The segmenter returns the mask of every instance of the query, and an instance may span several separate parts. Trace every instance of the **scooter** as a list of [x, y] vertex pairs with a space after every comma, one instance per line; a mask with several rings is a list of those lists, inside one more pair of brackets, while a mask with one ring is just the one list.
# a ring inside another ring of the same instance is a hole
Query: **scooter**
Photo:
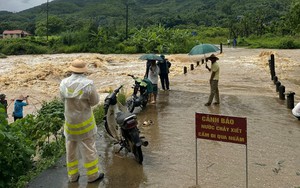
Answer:
[[142, 146], [147, 146], [149, 142], [143, 139], [145, 138], [140, 136], [140, 132], [137, 126], [138, 124], [136, 115], [127, 111], [125, 107], [117, 101], [117, 96], [119, 92], [123, 85], [121, 85], [105, 98], [104, 105], [105, 114], [104, 119], [104, 125], [107, 132], [109, 136], [116, 140], [115, 144], [119, 144], [121, 146], [118, 153], [125, 148], [129, 152], [133, 153], [138, 163], [142, 164], [143, 160]]
[[133, 76], [135, 75], [128, 74], [128, 76], [132, 77], [134, 80], [135, 81], [133, 87], [133, 92], [131, 96], [126, 102], [126, 104], [128, 111], [132, 113], [134, 111], [135, 107], [140, 107], [143, 109], [145, 108], [148, 102], [148, 98], [149, 96], [147, 88], [149, 84], [152, 84], [151, 81], [145, 78], [143, 79]]

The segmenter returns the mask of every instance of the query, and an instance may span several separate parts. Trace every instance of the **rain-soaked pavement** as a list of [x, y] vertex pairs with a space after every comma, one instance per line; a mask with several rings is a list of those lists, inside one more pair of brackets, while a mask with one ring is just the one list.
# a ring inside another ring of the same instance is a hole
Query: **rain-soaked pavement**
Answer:
[[[180, 75], [171, 79], [171, 91], [160, 91], [156, 105], [149, 104], [146, 109], [138, 112], [138, 116], [141, 133], [148, 139], [149, 145], [143, 148], [144, 158], [143, 165], [139, 165], [131, 154], [126, 155], [123, 151], [119, 154], [114, 153], [117, 149], [100, 128], [97, 137], [97, 146], [100, 158], [101, 170], [106, 174], [103, 181], [90, 184], [86, 184], [86, 177], [83, 172], [78, 183], [68, 184], [64, 157], [59, 161], [56, 166], [47, 170], [31, 182], [28, 187], [33, 188], [49, 187], [62, 188], [88, 187], [93, 188], [137, 188], [150, 187], [169, 188], [173, 187], [180, 188], [196, 187], [196, 144], [197, 142], [198, 166], [198, 187], [205, 188], [235, 188], [246, 187], [246, 149], [245, 145], [212, 141], [199, 139], [195, 140], [195, 112], [242, 117], [247, 117], [248, 188], [263, 188], [267, 187], [282, 188], [300, 187], [300, 122], [291, 114], [291, 110], [286, 107], [286, 100], [280, 100], [266, 68], [252, 62], [260, 60], [243, 58], [244, 54], [237, 49], [227, 49], [229, 50], [220, 56], [221, 77], [220, 84], [221, 105], [217, 106], [213, 105], [209, 107], [203, 105], [208, 100], [209, 89], [208, 84], [209, 74], [202, 65], [184, 75]], [[297, 95], [299, 90], [299, 78], [291, 79], [285, 77], [284, 81], [290, 90], [296, 91], [295, 103], [300, 99]], [[291, 70], [290, 74], [299, 76], [300, 64]], [[141, 124], [152, 121], [147, 125]], [[235, 61], [238, 55], [239, 61]], [[285, 72], [281, 71], [281, 75]]]

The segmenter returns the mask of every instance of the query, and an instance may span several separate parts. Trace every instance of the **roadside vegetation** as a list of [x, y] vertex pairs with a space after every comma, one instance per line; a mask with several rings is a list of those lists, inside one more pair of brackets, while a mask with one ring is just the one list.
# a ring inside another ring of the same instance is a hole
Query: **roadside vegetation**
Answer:
[[[87, 52], [107, 54], [111, 53], [118, 54], [147, 53], [165, 53], [169, 54], [184, 53], [188, 53], [193, 46], [202, 43], [222, 44], [227, 46], [227, 40], [230, 32], [229, 29], [218, 27], [200, 27], [187, 29], [173, 28], [172, 29], [163, 27], [161, 24], [157, 26], [152, 26], [147, 28], [135, 29], [130, 30], [128, 38], [126, 40], [123, 32], [114, 28], [101, 28], [94, 30], [90, 28], [76, 32], [65, 32], [55, 36], [50, 36], [47, 41], [46, 37], [30, 37], [19, 39], [10, 39], [0, 40], [0, 53], [7, 55], [35, 54], [68, 53], [78, 53]], [[259, 36], [254, 34], [247, 36], [249, 37], [243, 36], [237, 38], [237, 42], [238, 47], [257, 48], [284, 49], [295, 49], [300, 48], [300, 34], [279, 36], [269, 33], [267, 33]]]
[[[28, 183], [30, 179], [34, 177], [43, 170], [54, 164], [58, 158], [64, 153], [64, 140], [62, 136], [61, 129], [64, 117], [63, 114], [63, 104], [56, 99], [51, 102], [43, 104], [41, 109], [37, 113], [37, 115], [29, 115], [15, 122], [9, 124], [6, 119], [6, 115], [1, 112], [0, 119], [0, 142], [5, 144], [0, 144], [0, 187], [25, 187], [26, 183]], [[1, 105], [0, 110], [4, 110]]]
[[[285, 1], [273, 0], [234, 1], [228, 0], [221, 2], [214, 0], [203, 0], [177, 1], [181, 3], [174, 3], [170, 0], [161, 1], [127, 0], [113, 0], [109, 1], [97, 0], [84, 1], [76, 0], [70, 1], [62, 0], [50, 2], [49, 6], [43, 5], [17, 13], [12, 13], [0, 11], [0, 34], [5, 30], [22, 29], [29, 32], [32, 36], [20, 39], [6, 39], [0, 40], [0, 53], [7, 55], [61, 53], [72, 53], [87, 52], [107, 54], [112, 53], [116, 54], [145, 53], [167, 53], [171, 54], [182, 53], [188, 53], [191, 48], [200, 43], [227, 44], [227, 39], [237, 38], [237, 46], [252, 48], [289, 49], [300, 48], [300, 0], [289, 0]], [[63, 10], [59, 7], [69, 7]], [[126, 16], [126, 6], [129, 13]]]
[[[8, 123], [4, 108], [0, 103], [0, 142], [5, 144], [0, 144], [0, 187], [10, 187], [23, 188], [34, 178], [39, 175], [42, 171], [53, 166], [57, 161], [61, 157], [65, 154], [65, 139], [63, 135], [64, 111], [63, 102], [56, 98], [49, 102], [44, 102], [42, 106], [38, 111], [36, 115], [28, 115], [22, 119], [12, 123]], [[93, 111], [98, 128], [103, 129], [103, 123], [104, 111], [103, 104], [100, 104], [95, 107]], [[126, 97], [123, 91], [118, 96], [118, 101], [124, 106]]]

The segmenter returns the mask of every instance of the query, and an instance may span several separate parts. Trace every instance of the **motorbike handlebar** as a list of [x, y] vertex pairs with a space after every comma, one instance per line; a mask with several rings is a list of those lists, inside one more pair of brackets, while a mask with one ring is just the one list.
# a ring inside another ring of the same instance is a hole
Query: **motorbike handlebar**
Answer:
[[130, 74], [127, 74], [127, 76], [129, 76], [133, 78], [134, 79], [135, 78], [134, 75]]
[[120, 85], [117, 89], [113, 90], [115, 91], [113, 92], [117, 94], [119, 91], [123, 86], [124, 85]]

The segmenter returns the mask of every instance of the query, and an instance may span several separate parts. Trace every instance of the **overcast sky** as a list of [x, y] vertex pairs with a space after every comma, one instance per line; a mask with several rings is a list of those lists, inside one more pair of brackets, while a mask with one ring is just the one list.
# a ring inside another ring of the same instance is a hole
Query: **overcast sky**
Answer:
[[[42, 4], [47, 2], [47, 0], [0, 0], [0, 11], [4, 11], [17, 12], [28, 9], [33, 7], [38, 6]], [[49, 0], [49, 2], [51, 1], [53, 0]]]

